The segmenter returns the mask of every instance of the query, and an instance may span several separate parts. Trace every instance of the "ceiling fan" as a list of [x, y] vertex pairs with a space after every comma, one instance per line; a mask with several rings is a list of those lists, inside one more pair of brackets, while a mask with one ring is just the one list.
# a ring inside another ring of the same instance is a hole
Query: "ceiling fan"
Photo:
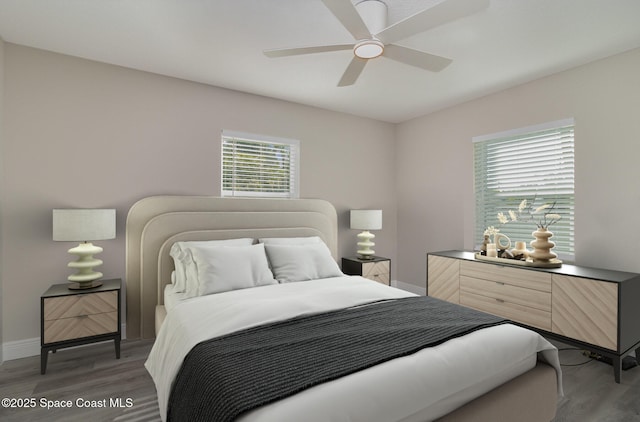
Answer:
[[382, 0], [363, 0], [355, 5], [349, 0], [322, 0], [325, 5], [354, 37], [356, 43], [266, 50], [264, 54], [271, 58], [353, 49], [354, 56], [338, 83], [339, 87], [353, 85], [369, 61], [381, 56], [403, 63], [431, 71], [437, 72], [448, 66], [453, 60], [395, 44], [396, 42], [440, 25], [477, 12], [489, 6], [490, 0], [443, 0], [429, 8], [387, 27], [387, 6]]

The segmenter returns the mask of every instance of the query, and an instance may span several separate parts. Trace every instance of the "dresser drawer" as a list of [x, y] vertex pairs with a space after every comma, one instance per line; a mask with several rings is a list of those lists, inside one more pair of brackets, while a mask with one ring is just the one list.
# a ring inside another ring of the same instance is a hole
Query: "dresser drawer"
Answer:
[[517, 286], [500, 282], [492, 281], [465, 276], [460, 276], [460, 286], [461, 290], [471, 293], [488, 297], [494, 299], [517, 304], [538, 309], [547, 312], [551, 312], [551, 301], [552, 303], [551, 293]]
[[496, 315], [524, 324], [539, 328], [547, 331], [551, 331], [551, 312], [525, 306], [515, 303], [508, 302], [485, 296], [472, 293], [462, 290], [460, 293], [460, 304], [466, 306], [482, 311]]
[[390, 261], [386, 260], [387, 261], [382, 261], [367, 263], [362, 263], [362, 276], [364, 277], [383, 284], [388, 285], [390, 284], [390, 269], [389, 265]]
[[110, 333], [114, 333], [118, 331], [118, 318], [117, 311], [112, 312], [87, 315], [44, 321], [44, 343], [50, 343]]
[[529, 289], [533, 289], [546, 292], [551, 292], [551, 274], [545, 272], [490, 264], [468, 261], [461, 261], [460, 266], [460, 272], [461, 276], [465, 276], [513, 285]]
[[43, 316], [45, 321], [84, 316], [112, 312], [116, 312], [118, 307], [118, 291], [108, 291], [96, 293], [72, 295], [48, 298], [44, 299], [44, 314]]

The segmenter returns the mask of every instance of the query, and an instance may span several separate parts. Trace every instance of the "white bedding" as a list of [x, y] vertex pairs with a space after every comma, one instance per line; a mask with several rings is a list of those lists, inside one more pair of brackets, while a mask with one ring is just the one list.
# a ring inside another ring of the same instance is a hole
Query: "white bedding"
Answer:
[[[510, 324], [483, 329], [439, 345], [309, 389], [299, 394], [255, 410], [240, 418], [241, 422], [299, 420], [323, 422], [336, 421], [388, 422], [397, 421], [423, 421], [437, 418], [535, 366], [538, 352], [557, 369], [559, 389], [561, 393], [560, 370], [556, 348], [536, 333]], [[167, 403], [173, 381], [186, 355], [193, 346], [204, 340], [245, 328], [296, 316], [354, 306], [380, 299], [409, 297], [413, 294], [359, 277], [349, 276], [295, 283], [270, 285], [175, 301], [164, 322], [145, 365], [156, 385], [161, 416], [165, 420]]]
[[192, 296], [185, 292], [176, 292], [175, 284], [166, 284], [164, 292], [164, 304], [167, 312], [169, 312], [179, 303], [186, 299], [188, 299]]

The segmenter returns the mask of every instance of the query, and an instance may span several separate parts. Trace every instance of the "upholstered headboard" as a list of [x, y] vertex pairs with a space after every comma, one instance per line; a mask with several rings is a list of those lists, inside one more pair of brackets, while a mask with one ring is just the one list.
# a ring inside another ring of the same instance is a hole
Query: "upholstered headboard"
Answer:
[[163, 303], [164, 286], [169, 283], [173, 264], [168, 252], [174, 242], [189, 240], [210, 240], [240, 238], [320, 236], [328, 246], [333, 256], [337, 259], [337, 218], [335, 208], [328, 201], [312, 199], [262, 199], [226, 198], [199, 196], [155, 196], [142, 199], [132, 206], [127, 217], [126, 238], [127, 338], [154, 338], [154, 314], [156, 305]]

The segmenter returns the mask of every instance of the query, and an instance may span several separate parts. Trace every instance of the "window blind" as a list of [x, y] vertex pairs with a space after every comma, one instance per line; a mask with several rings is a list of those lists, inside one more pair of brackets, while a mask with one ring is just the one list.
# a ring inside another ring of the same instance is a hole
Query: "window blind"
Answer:
[[299, 142], [295, 140], [273, 138], [261, 135], [246, 134], [224, 131], [222, 135], [222, 196], [248, 196], [298, 198], [298, 186]]
[[[511, 132], [474, 138], [474, 165], [476, 222], [475, 237], [476, 245], [481, 245], [486, 227], [493, 226], [509, 237], [512, 241], [523, 240], [528, 244], [533, 238], [531, 233], [537, 229], [536, 223], [545, 213], [529, 214], [536, 208], [545, 204], [556, 204], [550, 212], [561, 215], [561, 219], [548, 229], [554, 234], [551, 240], [557, 244], [553, 251], [559, 254], [560, 258], [572, 260], [574, 256], [574, 128], [573, 119], [566, 119], [561, 121], [549, 123], [539, 127], [527, 128]], [[498, 213], [503, 213], [510, 221], [503, 225], [498, 219]], [[523, 200], [527, 201], [527, 208], [520, 213], [519, 207]], [[511, 221], [514, 215], [517, 221]]]

